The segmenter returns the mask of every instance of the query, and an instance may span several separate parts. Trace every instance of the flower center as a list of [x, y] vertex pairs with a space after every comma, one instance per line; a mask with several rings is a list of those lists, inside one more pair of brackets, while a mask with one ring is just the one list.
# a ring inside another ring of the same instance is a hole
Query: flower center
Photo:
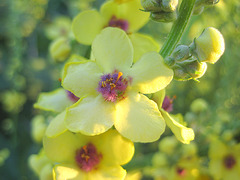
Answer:
[[180, 167], [177, 167], [176, 171], [179, 176], [184, 176], [186, 172], [186, 170]]
[[117, 19], [117, 18], [116, 16], [112, 16], [112, 17], [109, 22], [108, 25], [110, 27], [117, 27], [125, 31], [126, 32], [128, 31], [129, 25], [128, 21], [123, 19]]
[[81, 148], [76, 151], [76, 153], [75, 160], [78, 166], [83, 170], [87, 172], [88, 172], [95, 168], [99, 164], [101, 159], [102, 159], [102, 154], [97, 152], [96, 147], [91, 143], [87, 143], [89, 144], [85, 145]]
[[71, 92], [70, 91], [66, 91], [68, 97], [71, 101], [76, 102], [80, 99]]
[[98, 87], [97, 91], [101, 93], [106, 101], [115, 102], [116, 100], [120, 100], [124, 98], [123, 96], [127, 88], [128, 84], [128, 80], [122, 77], [122, 72], [119, 72], [115, 71], [114, 73], [101, 76], [101, 79], [98, 85]]
[[229, 155], [225, 156], [225, 158], [223, 160], [224, 166], [228, 169], [232, 169], [233, 167], [236, 163], [236, 162], [235, 158], [231, 155]]
[[162, 104], [162, 107], [165, 111], [170, 112], [173, 110], [173, 100], [177, 97], [175, 96], [174, 95], [172, 99], [171, 99], [167, 96], [166, 95]]

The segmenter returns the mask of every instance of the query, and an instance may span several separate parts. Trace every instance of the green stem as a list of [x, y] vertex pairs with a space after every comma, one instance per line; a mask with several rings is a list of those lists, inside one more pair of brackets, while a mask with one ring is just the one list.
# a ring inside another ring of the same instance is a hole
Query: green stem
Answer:
[[191, 16], [194, 6], [196, 0], [183, 0], [180, 7], [179, 11], [179, 15], [177, 19], [174, 23], [170, 32], [163, 46], [160, 51], [161, 56], [164, 58], [165, 58], [170, 55], [181, 38], [184, 31]]

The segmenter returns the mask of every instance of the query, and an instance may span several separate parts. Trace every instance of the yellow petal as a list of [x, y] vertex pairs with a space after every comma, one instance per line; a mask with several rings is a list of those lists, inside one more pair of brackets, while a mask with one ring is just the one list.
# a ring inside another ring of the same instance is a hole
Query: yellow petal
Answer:
[[150, 52], [143, 55], [140, 60], [135, 63], [131, 69], [128, 76], [132, 77], [132, 88], [144, 94], [147, 94], [154, 93], [166, 87], [171, 81], [173, 77], [173, 71], [164, 64], [163, 59], [157, 52]]
[[95, 137], [93, 141], [98, 142], [97, 147], [98, 150], [102, 153], [103, 157], [103, 163], [106, 164], [111, 164], [122, 165], [128, 163], [132, 158], [134, 154], [134, 144], [129, 140], [120, 135], [116, 130], [111, 129], [105, 133], [98, 136], [93, 136]]
[[134, 63], [139, 60], [142, 55], [148, 52], [154, 51], [159, 52], [160, 48], [160, 45], [150, 36], [138, 33], [132, 33], [134, 34], [130, 34], [129, 37], [133, 45], [134, 52], [134, 56], [133, 61]]
[[107, 130], [113, 126], [114, 110], [115, 112], [114, 105], [114, 104], [110, 102], [106, 102], [103, 98], [101, 94], [96, 97], [95, 96], [91, 96], [84, 98], [76, 103], [72, 106], [67, 109], [67, 112], [65, 120], [67, 127], [70, 131], [76, 132], [80, 132], [86, 135], [95, 135], [100, 134], [107, 131]]
[[103, 166], [98, 169], [98, 170], [91, 172], [88, 174], [88, 179], [86, 180], [123, 180], [126, 175], [126, 171], [120, 166], [114, 165], [116, 166], [112, 165], [114, 166]]
[[151, 99], [155, 102], [156, 102], [159, 108], [160, 109], [161, 109], [163, 101], [164, 101], [165, 95], [165, 89], [163, 89], [153, 94], [152, 95]]
[[99, 34], [102, 29], [104, 26], [104, 21], [99, 12], [95, 10], [90, 10], [82, 12], [73, 19], [72, 28], [72, 30], [78, 42], [83, 43], [81, 44], [91, 45], [93, 41], [97, 34]]
[[112, 28], [108, 27], [109, 28], [106, 28], [97, 36], [92, 45], [92, 48], [93, 54], [96, 59], [96, 63], [100, 66], [101, 66], [104, 72], [110, 73], [117, 69], [117, 70], [122, 72], [126, 69], [129, 69], [132, 64], [133, 60], [133, 48], [130, 40], [124, 31], [120, 29], [116, 28]]
[[62, 86], [73, 93], [78, 97], [82, 97], [88, 94], [96, 94], [97, 92], [96, 90], [98, 86], [98, 82], [100, 81], [101, 72], [95, 62], [91, 61], [83, 61], [79, 62], [75, 62], [69, 63], [65, 65], [63, 78], [62, 81]]
[[56, 165], [53, 170], [54, 178], [54, 180], [88, 180], [87, 175], [88, 174], [80, 170], [80, 168], [72, 164], [62, 164], [60, 165]]
[[51, 121], [47, 128], [46, 132], [46, 136], [51, 137], [55, 137], [63, 133], [68, 130], [67, 129], [64, 121], [66, 115], [66, 111], [64, 111], [58, 115], [53, 119]]
[[213, 140], [213, 141], [210, 145], [209, 153], [209, 157], [212, 159], [219, 159], [224, 157], [222, 156], [225, 156], [227, 152], [227, 146], [220, 141], [218, 140]]
[[75, 162], [75, 156], [76, 150], [80, 148], [84, 145], [85, 145], [87, 140], [86, 136], [85, 136], [78, 134], [73, 134], [72, 132], [66, 131], [66, 132], [60, 135], [55, 138], [49, 138], [45, 136], [43, 139], [43, 144], [45, 152], [47, 157], [53, 161], [53, 162], [62, 163], [68, 162], [71, 163]]
[[135, 142], [152, 142], [158, 140], [160, 136], [165, 130], [165, 123], [159, 111], [156, 103], [149, 99], [145, 96], [136, 92], [129, 92], [126, 98], [118, 102], [116, 106], [116, 115], [114, 124], [116, 129], [125, 137]]
[[149, 13], [140, 11], [140, 9], [143, 9], [139, 0], [130, 0], [132, 1], [127, 1], [129, 2], [119, 4], [119, 3], [113, 1], [109, 1], [102, 5], [102, 6], [100, 11], [104, 18], [108, 20], [108, 21], [113, 17], [111, 16], [115, 16], [119, 19], [127, 20], [129, 24], [129, 27], [128, 32], [134, 32], [141, 28], [142, 27], [148, 22], [149, 18]]
[[171, 130], [174, 134], [178, 140], [185, 144], [189, 144], [190, 142], [190, 141], [194, 140], [194, 131], [190, 128], [188, 128], [182, 125], [173, 119], [166, 111], [162, 110], [160, 110], [164, 119], [165, 120], [167, 125]]
[[46, 111], [61, 112], [67, 108], [68, 107], [72, 105], [73, 103], [68, 97], [67, 93], [65, 92], [67, 91], [62, 88], [60, 88], [53, 91], [40, 94], [38, 99], [36, 103], [34, 104], [34, 108], [36, 108], [41, 109]]

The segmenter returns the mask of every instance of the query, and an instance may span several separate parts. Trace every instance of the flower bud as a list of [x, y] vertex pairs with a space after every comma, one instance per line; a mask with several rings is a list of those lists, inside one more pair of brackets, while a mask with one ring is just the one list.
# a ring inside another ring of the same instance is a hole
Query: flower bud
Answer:
[[161, 6], [161, 0], [141, 0], [142, 7], [143, 7], [145, 11], [154, 12], [158, 12], [162, 11]]
[[218, 60], [222, 55], [224, 53], [225, 47], [224, 39], [222, 35], [217, 29], [210, 27], [208, 28], [206, 28], [199, 37], [195, 39], [193, 43], [190, 45], [190, 49], [192, 54], [197, 57], [200, 62], [207, 62], [213, 64], [217, 62]]
[[175, 150], [176, 146], [178, 145], [178, 141], [177, 140], [174, 136], [169, 136], [171, 137], [166, 137], [161, 140], [159, 144], [159, 150], [163, 152], [168, 154], [172, 154]]
[[192, 79], [197, 79], [203, 76], [206, 71], [207, 67], [207, 64], [205, 63], [200, 63], [196, 60], [187, 60], [185, 61], [180, 63], [176, 63], [173, 67], [174, 74], [174, 78], [179, 81], [184, 81]]
[[165, 23], [170, 22], [172, 22], [176, 20], [177, 18], [177, 14], [174, 10], [174, 12], [166, 12], [152, 13], [150, 14], [150, 18], [155, 21], [160, 22], [167, 22]]
[[63, 62], [68, 56], [71, 50], [71, 48], [67, 38], [61, 37], [57, 39], [52, 42], [50, 46], [50, 54], [53, 59], [57, 62]]
[[152, 162], [153, 166], [158, 167], [166, 166], [168, 163], [168, 161], [166, 155], [162, 153], [158, 153], [154, 154], [154, 155], [152, 159]]
[[178, 45], [174, 50], [171, 56], [175, 61], [182, 61], [187, 59], [191, 56], [190, 55], [189, 47], [185, 45]]
[[207, 102], [203, 99], [199, 98], [195, 100], [194, 100], [191, 105], [190, 107], [191, 111], [195, 113], [199, 113], [204, 111], [207, 110], [208, 106]]
[[45, 133], [47, 126], [45, 122], [44, 116], [40, 115], [36, 116], [32, 119], [31, 127], [32, 126], [31, 130], [31, 134], [34, 141], [38, 143], [41, 143], [42, 141], [42, 139]]
[[178, 4], [178, 0], [162, 0], [161, 6], [163, 11], [166, 12], [174, 12], [177, 8]]

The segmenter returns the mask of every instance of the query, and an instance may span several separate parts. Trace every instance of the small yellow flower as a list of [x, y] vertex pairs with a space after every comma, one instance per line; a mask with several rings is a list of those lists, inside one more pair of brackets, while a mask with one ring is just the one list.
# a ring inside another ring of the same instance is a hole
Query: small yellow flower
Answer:
[[54, 40], [61, 37], [65, 37], [66, 38], [70, 36], [71, 32], [71, 19], [65, 16], [60, 16], [55, 19], [54, 19], [53, 23], [48, 25], [45, 29], [46, 30], [45, 32], [48, 38], [52, 40]]
[[229, 180], [229, 179], [234, 180], [238, 180], [240, 177], [240, 144], [230, 145], [229, 146], [225, 144], [219, 140], [215, 140], [210, 144], [209, 155], [210, 160], [209, 167], [210, 173], [212, 174], [214, 178], [218, 179]]
[[77, 41], [80, 43], [87, 45], [91, 45], [96, 36], [101, 32], [101, 30], [107, 27], [114, 27], [119, 28], [123, 30], [128, 34], [130, 39], [132, 42], [134, 50], [134, 56], [133, 61], [136, 62], [140, 57], [142, 55], [147, 52], [152, 51], [159, 51], [160, 47], [156, 41], [151, 37], [146, 35], [135, 32], [142, 27], [148, 22], [149, 18], [149, 13], [143, 12], [139, 10], [143, 8], [142, 7], [140, 1], [141, 0], [110, 0], [102, 5], [99, 12], [96, 10], [90, 10], [79, 13], [74, 19], [72, 25], [72, 30]]
[[90, 179], [107, 180], [123, 180], [127, 172], [120, 166], [130, 161], [134, 153], [134, 146], [132, 142], [123, 137], [115, 130], [110, 130], [105, 133], [98, 136], [85, 136], [81, 134], [74, 134], [68, 131], [59, 136], [55, 138], [49, 138], [45, 137], [43, 142], [45, 151], [48, 158], [57, 163], [53, 170], [55, 180], [71, 179], [74, 180]]

